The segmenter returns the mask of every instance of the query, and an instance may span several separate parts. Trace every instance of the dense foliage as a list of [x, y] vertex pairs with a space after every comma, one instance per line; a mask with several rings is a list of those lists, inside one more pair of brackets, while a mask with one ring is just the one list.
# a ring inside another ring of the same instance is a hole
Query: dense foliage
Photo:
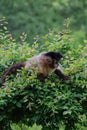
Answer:
[[[52, 31], [40, 38], [36, 37], [34, 43], [30, 46], [25, 40], [25, 35], [27, 35], [23, 33], [21, 37], [21, 41], [22, 42], [18, 43], [12, 37], [12, 36], [5, 31], [5, 34], [2, 30], [0, 33], [0, 75], [1, 77], [3, 71], [8, 68], [14, 63], [27, 60], [30, 57], [37, 54], [42, 51], [48, 51], [50, 50], [59, 51], [64, 54], [65, 60], [61, 61], [62, 67], [65, 73], [70, 75], [70, 80], [68, 81], [63, 81], [58, 78], [55, 74], [51, 75], [46, 79], [44, 84], [42, 84], [38, 81], [36, 77], [36, 73], [29, 75], [29, 73], [26, 73], [24, 69], [18, 71], [16, 75], [11, 75], [10, 79], [5, 83], [6, 89], [0, 88], [0, 126], [2, 130], [9, 130], [11, 129], [10, 124], [13, 123], [18, 123], [18, 125], [14, 127], [20, 127], [20, 123], [23, 123], [29, 126], [34, 124], [35, 123], [39, 125], [42, 125], [43, 129], [44, 130], [62, 130], [60, 129], [67, 130], [73, 130], [77, 129], [86, 130], [87, 128], [87, 40], [84, 40], [84, 42], [79, 42], [70, 35], [70, 31], [68, 30], [67, 29], [68, 25], [68, 21], [66, 24], [66, 28], [60, 32]], [[6, 27], [3, 28], [6, 30]]]
[[12, 125], [11, 123], [11, 129], [14, 130], [42, 130], [42, 127], [40, 126], [38, 126], [35, 124], [31, 127], [26, 126], [28, 125], [22, 124], [16, 125], [18, 124], [13, 123]]
[[66, 0], [12, 0], [0, 0], [0, 17], [6, 17], [7, 20], [9, 24], [8, 26], [12, 34], [17, 37], [23, 32], [25, 32], [29, 35], [27, 36], [30, 41], [33, 41], [33, 37], [37, 34], [45, 34], [50, 30], [54, 28], [58, 29], [57, 30], [62, 27], [62, 24], [65, 18], [70, 18], [71, 20], [71, 28], [78, 31], [74, 32], [81, 33], [80, 37], [81, 35], [82, 37], [82, 33], [85, 35], [87, 35], [87, 0], [72, 0], [74, 1]]

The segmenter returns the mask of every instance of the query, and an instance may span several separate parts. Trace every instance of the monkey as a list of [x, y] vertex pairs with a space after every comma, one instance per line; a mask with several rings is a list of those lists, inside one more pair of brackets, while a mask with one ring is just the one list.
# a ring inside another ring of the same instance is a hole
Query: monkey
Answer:
[[60, 66], [59, 62], [61, 59], [62, 57], [63, 59], [63, 55], [59, 52], [49, 51], [51, 52], [41, 52], [39, 55], [35, 56], [34, 56], [30, 58], [26, 61], [24, 62], [20, 62], [13, 65], [7, 70], [3, 72], [5, 73], [2, 74], [2, 83], [3, 85], [6, 81], [6, 77], [17, 71], [17, 70], [22, 68], [22, 67], [26, 69], [27, 70], [31, 69], [33, 66], [35, 72], [36, 69], [38, 73], [37, 74], [37, 78], [40, 82], [44, 83], [45, 79], [45, 77], [46, 79], [48, 75], [53, 73], [53, 71], [56, 75], [60, 76], [58, 77], [64, 80], [68, 80], [69, 78], [69, 76], [64, 74]]

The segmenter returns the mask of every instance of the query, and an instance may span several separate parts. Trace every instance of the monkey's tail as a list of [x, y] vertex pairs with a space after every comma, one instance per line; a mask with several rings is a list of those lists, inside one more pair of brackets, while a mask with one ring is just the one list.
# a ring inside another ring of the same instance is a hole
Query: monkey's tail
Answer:
[[9, 70], [4, 71], [3, 75], [2, 73], [1, 82], [3, 86], [3, 83], [7, 82], [6, 81], [6, 77], [11, 74], [15, 72], [16, 72], [17, 69], [21, 69], [20, 68], [25, 66], [25, 62], [22, 62], [15, 64], [8, 69]]

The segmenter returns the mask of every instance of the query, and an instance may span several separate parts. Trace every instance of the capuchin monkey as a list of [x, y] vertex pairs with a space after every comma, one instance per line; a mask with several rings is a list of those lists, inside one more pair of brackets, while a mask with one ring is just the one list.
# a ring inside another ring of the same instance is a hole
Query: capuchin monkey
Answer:
[[63, 79], [64, 80], [68, 80], [69, 78], [69, 76], [65, 75], [61, 69], [59, 63], [60, 59], [63, 58], [62, 54], [58, 52], [41, 52], [43, 53], [38, 54], [40, 55], [34, 56], [27, 61], [18, 63], [13, 65], [14, 66], [12, 66], [2, 74], [2, 83], [3, 85], [6, 81], [7, 76], [8, 76], [17, 71], [17, 70], [22, 68], [22, 67], [26, 69], [27, 70], [31, 69], [33, 66], [34, 70], [32, 71], [36, 71], [36, 69], [38, 73], [37, 74], [37, 79], [41, 82], [43, 83], [45, 79], [49, 74], [53, 73], [53, 72], [59, 76], [59, 78]]

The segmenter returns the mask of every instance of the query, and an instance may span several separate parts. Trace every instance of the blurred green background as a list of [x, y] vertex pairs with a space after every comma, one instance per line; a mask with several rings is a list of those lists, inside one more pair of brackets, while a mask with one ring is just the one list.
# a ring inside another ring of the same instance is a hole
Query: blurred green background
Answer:
[[59, 30], [62, 28], [64, 21], [66, 18], [70, 18], [71, 24], [70, 22], [70, 27], [72, 31], [77, 37], [78, 34], [80, 38], [87, 35], [87, 0], [48, 0], [9, 0], [0, 0], [0, 18], [5, 17], [6, 17], [7, 22], [9, 23], [8, 25], [8, 29], [13, 35], [17, 40], [23, 31], [27, 33], [27, 37], [30, 42], [33, 42], [33, 38], [37, 35], [43, 35], [47, 33], [48, 33], [49, 30], [55, 29]]

